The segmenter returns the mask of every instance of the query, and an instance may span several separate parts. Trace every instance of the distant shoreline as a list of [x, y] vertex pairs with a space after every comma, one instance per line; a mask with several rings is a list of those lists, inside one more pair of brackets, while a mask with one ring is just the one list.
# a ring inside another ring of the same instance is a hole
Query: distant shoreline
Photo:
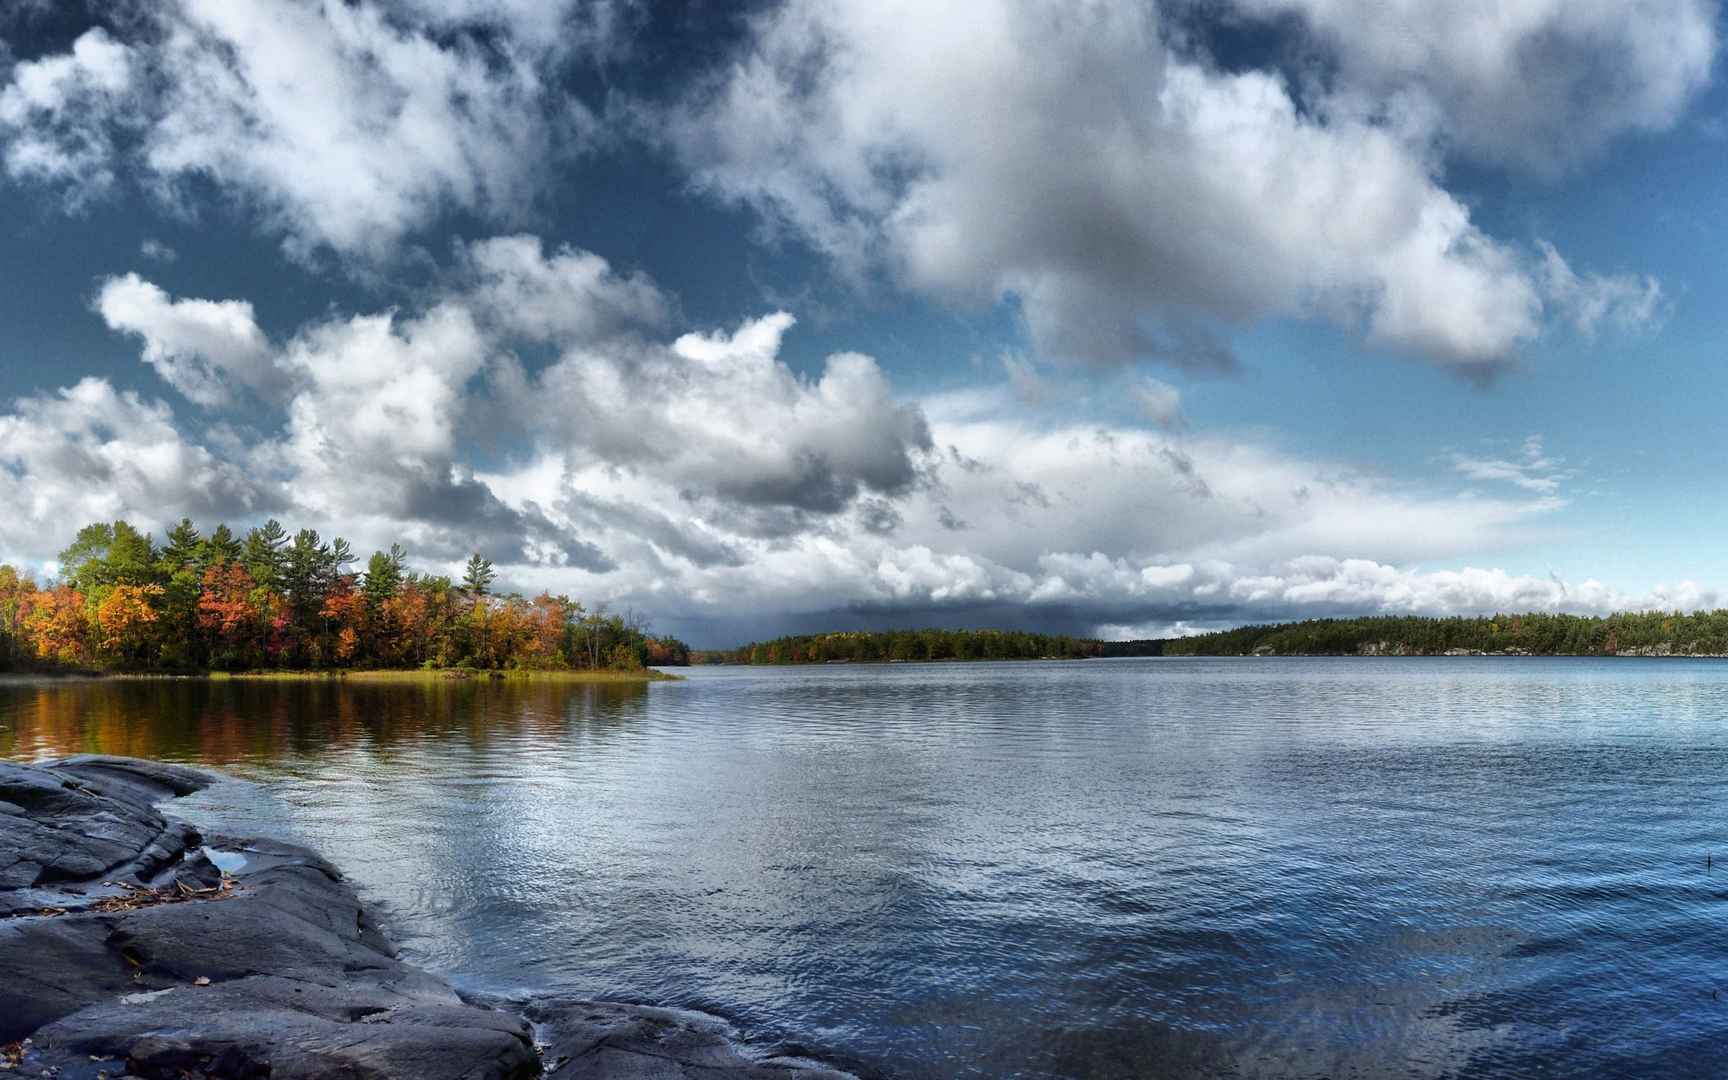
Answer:
[[937, 660], [877, 660], [761, 663], [710, 661], [691, 666], [714, 668], [800, 668], [846, 666], [875, 668], [905, 665], [930, 665], [1028, 663], [1087, 661], [1228, 659], [1233, 660], [1286, 659], [1372, 660], [1416, 659], [1450, 660], [1463, 659], [1618, 659], [1728, 660], [1728, 653], [1488, 653], [1349, 653], [1333, 652], [1244, 654], [1244, 653], [1200, 653], [1090, 656], [1071, 658], [948, 658]]

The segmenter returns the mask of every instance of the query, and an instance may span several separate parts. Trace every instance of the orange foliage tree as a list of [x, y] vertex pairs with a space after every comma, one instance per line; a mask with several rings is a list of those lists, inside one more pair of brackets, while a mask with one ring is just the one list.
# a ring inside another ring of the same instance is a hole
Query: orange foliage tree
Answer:
[[137, 661], [151, 640], [150, 631], [159, 618], [153, 604], [166, 592], [162, 586], [153, 584], [139, 585], [120, 584], [111, 587], [97, 608], [97, 621], [101, 636], [101, 647], [103, 651], [129, 661]]
[[84, 596], [69, 586], [60, 586], [37, 596], [27, 619], [27, 631], [34, 642], [36, 654], [43, 659], [65, 664], [82, 664], [88, 661], [89, 624]]

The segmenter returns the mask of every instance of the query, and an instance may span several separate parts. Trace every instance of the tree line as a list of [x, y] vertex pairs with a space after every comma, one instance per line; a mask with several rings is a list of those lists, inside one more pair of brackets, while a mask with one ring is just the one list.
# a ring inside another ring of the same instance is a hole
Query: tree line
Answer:
[[460, 580], [414, 571], [401, 545], [372, 554], [360, 572], [351, 545], [339, 538], [326, 541], [310, 528], [291, 534], [274, 519], [241, 535], [221, 524], [207, 536], [184, 518], [160, 544], [125, 521], [87, 525], [59, 556], [59, 579], [40, 585], [11, 565], [0, 565], [0, 668], [105, 668], [152, 671], [422, 667], [432, 668], [627, 669], [689, 663], [689, 649], [677, 639], [651, 636], [633, 615], [587, 606], [563, 596], [494, 593], [494, 564], [475, 553]]
[[1347, 619], [1319, 619], [1283, 624], [1255, 625], [1159, 642], [1163, 656], [1241, 655], [1442, 655], [1453, 653], [1556, 655], [1728, 655], [1728, 609], [1705, 612], [1635, 612], [1596, 616], [1536, 613], [1446, 617], [1384, 616]]
[[1728, 609], [1705, 612], [1633, 612], [1599, 616], [1535, 613], [1445, 617], [1391, 616], [1316, 619], [1280, 624], [1257, 624], [1181, 638], [1105, 641], [1016, 631], [932, 629], [793, 635], [722, 650], [692, 653], [692, 663], [768, 664], [1105, 657], [1296, 655], [1442, 655], [1451, 654], [1728, 656]]
[[1077, 658], [1099, 654], [1098, 643], [1065, 636], [1018, 631], [918, 629], [875, 632], [840, 632], [787, 636], [763, 642], [754, 642], [732, 649], [697, 653], [691, 658], [698, 663], [771, 664], [799, 664], [843, 661], [860, 662]]

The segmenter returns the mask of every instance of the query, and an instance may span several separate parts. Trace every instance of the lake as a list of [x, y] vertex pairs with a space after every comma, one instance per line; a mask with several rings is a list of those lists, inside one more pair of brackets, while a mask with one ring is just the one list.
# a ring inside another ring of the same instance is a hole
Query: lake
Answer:
[[719, 1011], [756, 1036], [791, 1036], [886, 1077], [1724, 1076], [1728, 1032], [1728, 661], [1481, 659], [1229, 659], [691, 669], [686, 682], [645, 685], [116, 682], [0, 685], [0, 755], [27, 760], [86, 750], [209, 764], [250, 780], [187, 799], [189, 815], [212, 827], [277, 833], [322, 849], [384, 910], [408, 956], [471, 990], [529, 994], [540, 988]]

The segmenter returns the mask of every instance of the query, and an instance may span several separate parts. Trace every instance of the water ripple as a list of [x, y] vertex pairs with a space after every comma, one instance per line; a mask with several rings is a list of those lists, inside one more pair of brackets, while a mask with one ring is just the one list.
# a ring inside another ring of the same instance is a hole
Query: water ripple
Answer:
[[457, 684], [424, 688], [170, 683], [0, 687], [0, 754], [20, 759], [90, 749], [210, 763], [262, 782], [213, 788], [194, 803], [206, 822], [299, 837], [323, 848], [389, 913], [410, 954], [476, 989], [615, 995], [726, 1012], [752, 1031], [830, 1046], [890, 1077], [1711, 1077], [1728, 1024], [1728, 870], [1722, 811], [1728, 788], [1728, 666], [1706, 662], [1493, 660], [1182, 661], [694, 670], [688, 682], [640, 687]]

